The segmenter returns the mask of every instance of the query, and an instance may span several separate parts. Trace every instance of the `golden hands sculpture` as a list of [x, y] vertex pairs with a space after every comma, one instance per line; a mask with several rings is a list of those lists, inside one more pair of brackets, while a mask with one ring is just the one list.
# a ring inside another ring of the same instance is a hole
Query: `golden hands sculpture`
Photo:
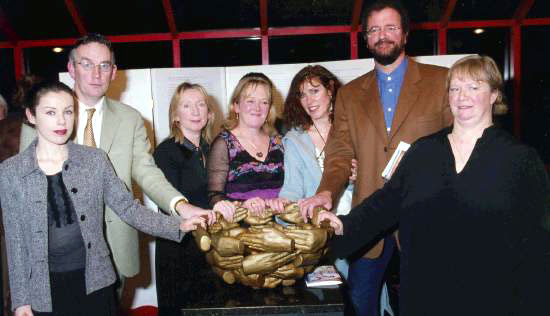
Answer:
[[[280, 285], [291, 286], [299, 279], [312, 270], [326, 251], [326, 243], [333, 233], [332, 227], [324, 223], [319, 226], [304, 222], [297, 204], [291, 203], [285, 206], [285, 212], [275, 215], [280, 219], [289, 224], [283, 226], [274, 221], [274, 212], [267, 207], [261, 214], [252, 213], [237, 202], [237, 206], [231, 222], [225, 220], [221, 214], [216, 213], [217, 221], [206, 229], [199, 229], [193, 233], [196, 242], [200, 249], [206, 253], [206, 258], [216, 274], [229, 284], [237, 282], [255, 288], [273, 288]], [[317, 213], [323, 209], [318, 209], [313, 213]]]

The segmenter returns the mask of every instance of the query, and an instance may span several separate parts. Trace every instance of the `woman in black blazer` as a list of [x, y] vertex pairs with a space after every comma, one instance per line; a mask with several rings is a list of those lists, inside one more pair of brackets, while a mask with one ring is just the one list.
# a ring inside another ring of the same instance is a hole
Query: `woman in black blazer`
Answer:
[[[170, 136], [157, 147], [153, 156], [157, 165], [161, 169], [168, 180], [176, 189], [189, 199], [190, 204], [200, 208], [208, 208], [207, 189], [207, 173], [204, 162], [209, 150], [209, 143], [212, 138], [212, 129], [214, 121], [214, 113], [208, 100], [207, 94], [203, 87], [197, 84], [182, 83], [177, 88], [171, 100], [169, 110]], [[204, 254], [198, 248], [191, 236], [186, 236], [181, 244], [164, 239], [158, 238], [156, 242], [156, 281], [159, 315], [177, 315], [177, 308], [197, 297], [203, 297], [209, 293], [213, 292], [210, 266], [206, 262]]]

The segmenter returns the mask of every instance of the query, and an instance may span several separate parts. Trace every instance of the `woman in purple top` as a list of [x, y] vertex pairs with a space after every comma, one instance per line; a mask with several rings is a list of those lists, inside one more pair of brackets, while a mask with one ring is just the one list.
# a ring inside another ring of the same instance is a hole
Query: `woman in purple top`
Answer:
[[281, 138], [275, 131], [274, 124], [276, 117], [276, 110], [272, 103], [272, 85], [269, 79], [263, 74], [249, 74], [242, 77], [235, 89], [231, 98], [229, 115], [224, 124], [224, 129], [212, 143], [207, 165], [208, 171], [208, 194], [210, 206], [224, 214], [233, 213], [236, 206], [229, 201], [243, 201], [243, 206], [255, 212], [261, 212], [266, 205], [265, 200], [277, 198], [284, 179], [284, 171], [283, 167], [284, 153]]

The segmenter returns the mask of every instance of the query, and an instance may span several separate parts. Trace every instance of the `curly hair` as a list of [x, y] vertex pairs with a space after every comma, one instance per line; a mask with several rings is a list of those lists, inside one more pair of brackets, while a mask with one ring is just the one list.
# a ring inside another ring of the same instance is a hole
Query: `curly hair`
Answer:
[[[307, 130], [313, 123], [310, 117], [304, 109], [300, 101], [301, 89], [302, 84], [308, 80], [312, 85], [314, 80], [318, 80], [324, 88], [331, 92], [331, 103], [334, 105], [336, 94], [341, 85], [340, 81], [336, 78], [337, 77], [324, 67], [319, 65], [308, 65], [299, 71], [294, 77], [291, 83], [289, 91], [285, 101], [284, 107], [283, 118], [286, 127], [291, 128], [299, 128], [305, 130]], [[333, 111], [330, 112], [330, 120], [333, 121]]]

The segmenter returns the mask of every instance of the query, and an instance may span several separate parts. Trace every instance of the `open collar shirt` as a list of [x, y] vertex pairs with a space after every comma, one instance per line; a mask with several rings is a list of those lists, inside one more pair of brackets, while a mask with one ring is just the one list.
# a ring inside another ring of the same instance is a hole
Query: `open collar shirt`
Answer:
[[401, 88], [408, 65], [408, 58], [404, 58], [400, 65], [395, 70], [390, 73], [386, 73], [376, 67], [376, 75], [381, 101], [382, 108], [386, 125], [386, 130], [389, 135], [391, 130], [393, 117], [398, 103]]

